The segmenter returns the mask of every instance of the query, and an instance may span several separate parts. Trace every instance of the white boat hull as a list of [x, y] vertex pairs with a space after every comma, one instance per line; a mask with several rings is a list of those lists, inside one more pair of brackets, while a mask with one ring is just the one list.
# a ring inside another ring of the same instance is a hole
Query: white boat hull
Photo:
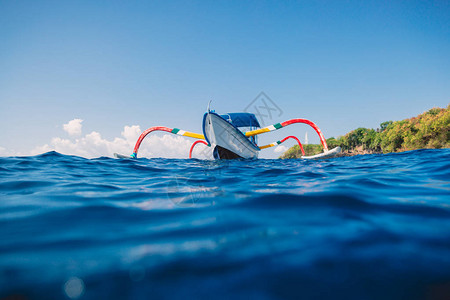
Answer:
[[257, 158], [260, 150], [258, 147], [251, 143], [247, 137], [235, 127], [218, 115], [214, 113], [206, 113], [203, 122], [203, 129], [205, 137], [212, 147], [220, 146], [232, 152], [242, 158], [250, 159]]
[[339, 147], [337, 147], [333, 149], [328, 151], [311, 156], [302, 156], [301, 159], [318, 159], [334, 157], [336, 155], [341, 152], [341, 148]]

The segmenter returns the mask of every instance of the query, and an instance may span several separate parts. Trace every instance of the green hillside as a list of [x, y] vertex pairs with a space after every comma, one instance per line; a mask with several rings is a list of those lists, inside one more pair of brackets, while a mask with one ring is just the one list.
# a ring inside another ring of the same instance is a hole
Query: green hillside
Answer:
[[[450, 148], [450, 104], [445, 108], [433, 108], [418, 116], [400, 121], [387, 121], [380, 124], [380, 128], [376, 129], [358, 128], [337, 139], [333, 137], [326, 140], [330, 149], [339, 146], [343, 149], [343, 155], [349, 155], [375, 153], [386, 153], [428, 148]], [[299, 158], [301, 154], [299, 147], [296, 145], [286, 151], [280, 158]], [[322, 152], [322, 145], [304, 145], [305, 149], [306, 155], [313, 155]]]

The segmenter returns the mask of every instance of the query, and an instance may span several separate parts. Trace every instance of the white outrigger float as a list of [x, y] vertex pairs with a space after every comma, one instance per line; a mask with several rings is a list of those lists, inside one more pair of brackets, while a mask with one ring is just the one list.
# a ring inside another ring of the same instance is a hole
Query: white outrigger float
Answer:
[[[196, 133], [186, 131], [176, 128], [171, 128], [160, 126], [152, 127], [144, 131], [137, 140], [133, 153], [129, 156], [114, 153], [115, 158], [137, 158], [139, 148], [144, 138], [150, 133], [154, 131], [163, 131], [179, 135], [197, 139], [192, 145], [189, 152], [189, 158], [192, 158], [192, 151], [197, 144], [201, 143], [213, 149], [213, 155], [215, 159], [233, 159], [237, 158], [252, 159], [257, 159], [260, 150], [276, 146], [292, 138], [297, 142], [302, 152], [301, 159], [313, 159], [333, 157], [341, 151], [340, 147], [329, 150], [325, 139], [321, 131], [315, 123], [305, 119], [293, 119], [261, 128], [261, 127], [255, 115], [251, 113], [230, 113], [220, 115], [209, 109], [209, 107], [203, 118], [203, 135]], [[293, 124], [302, 123], [310, 126], [318, 133], [323, 149], [323, 153], [311, 156], [306, 156], [302, 145], [298, 138], [294, 136], [289, 136], [276, 142], [258, 147], [257, 140], [257, 135], [280, 129]]]

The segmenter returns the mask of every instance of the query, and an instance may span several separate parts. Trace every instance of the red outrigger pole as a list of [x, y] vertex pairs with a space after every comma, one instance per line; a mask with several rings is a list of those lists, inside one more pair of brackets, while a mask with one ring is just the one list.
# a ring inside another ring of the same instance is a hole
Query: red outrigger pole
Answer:
[[314, 123], [313, 122], [306, 119], [293, 119], [280, 123], [274, 124], [263, 128], [251, 131], [246, 132], [245, 134], [247, 137], [256, 135], [261, 134], [267, 132], [274, 131], [287, 126], [290, 125], [298, 123], [303, 123], [308, 125], [312, 127], [317, 133], [323, 146], [325, 152], [329, 151], [328, 150], [327, 142], [318, 126]]
[[189, 152], [189, 156], [190, 160], [192, 157], [192, 153], [194, 148], [196, 144], [201, 143], [208, 146], [210, 145], [206, 142], [202, 140], [198, 140], [194, 142], [191, 147]]
[[[137, 158], [137, 154], [140, 146], [144, 138], [150, 133], [154, 131], [163, 131], [183, 136], [190, 137], [198, 139], [198, 140], [194, 142], [190, 149], [189, 154], [189, 158], [193, 157], [192, 156], [193, 149], [198, 143], [202, 143], [208, 146], [208, 143], [204, 142], [205, 137], [201, 134], [186, 131], [176, 128], [172, 128], [161, 126], [156, 126], [147, 129], [141, 134], [136, 143], [133, 152], [131, 156], [133, 158]], [[292, 119], [284, 122], [275, 124], [268, 126], [256, 130], [250, 131], [243, 133], [248, 137], [268, 132], [277, 130], [290, 125], [298, 123], [303, 123], [308, 125], [312, 127], [317, 133], [323, 146], [325, 152], [328, 152], [328, 146], [326, 141], [321, 131], [317, 125], [311, 121], [304, 119]], [[304, 157], [305, 153], [303, 147], [300, 141], [297, 137], [293, 136], [289, 136], [281, 140], [267, 145], [261, 146], [258, 148], [263, 149], [268, 148], [282, 143], [289, 139], [293, 138], [297, 142]], [[122, 157], [124, 155], [117, 155]]]
[[170, 128], [162, 126], [157, 126], [146, 129], [142, 134], [141, 134], [136, 143], [132, 154], [131, 157], [136, 158], [137, 158], [137, 154], [140, 146], [144, 138], [150, 133], [154, 131], [163, 131], [183, 136], [191, 137], [199, 139], [204, 139], [204, 136], [200, 134], [190, 132], [178, 129], [179, 128]]

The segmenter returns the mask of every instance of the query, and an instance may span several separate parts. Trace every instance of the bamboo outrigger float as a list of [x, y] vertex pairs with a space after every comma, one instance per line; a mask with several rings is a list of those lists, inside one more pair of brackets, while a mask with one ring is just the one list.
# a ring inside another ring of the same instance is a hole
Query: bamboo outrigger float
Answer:
[[[157, 131], [163, 131], [178, 135], [197, 139], [192, 145], [189, 152], [189, 158], [192, 158], [192, 153], [195, 146], [200, 143], [212, 148], [214, 159], [229, 159], [238, 158], [253, 159], [257, 158], [260, 151], [281, 144], [289, 139], [294, 139], [298, 144], [302, 152], [302, 159], [328, 158], [334, 156], [342, 150], [339, 146], [329, 151], [325, 138], [317, 125], [311, 121], [301, 118], [289, 120], [261, 128], [259, 122], [254, 114], [248, 113], [231, 113], [220, 115], [209, 109], [209, 106], [207, 111], [204, 115], [202, 124], [203, 134], [194, 133], [176, 128], [157, 126], [149, 128], [141, 134], [136, 143], [132, 154], [129, 156], [114, 153], [115, 158], [137, 158], [138, 152], [141, 144], [145, 137], [152, 132]], [[312, 127], [319, 136], [324, 152], [313, 156], [306, 156], [302, 145], [299, 139], [294, 136], [288, 136], [281, 140], [262, 146], [258, 146], [257, 141], [257, 136], [264, 133], [275, 131], [288, 126], [299, 123], [306, 124]]]

